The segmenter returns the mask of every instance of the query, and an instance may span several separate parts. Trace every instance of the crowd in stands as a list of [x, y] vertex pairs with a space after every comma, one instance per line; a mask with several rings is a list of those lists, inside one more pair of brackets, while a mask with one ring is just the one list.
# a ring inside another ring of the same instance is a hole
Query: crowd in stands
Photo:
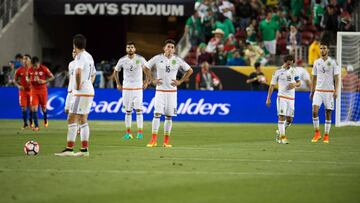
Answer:
[[[324, 38], [331, 44], [336, 44], [336, 31], [354, 31], [354, 23], [352, 17], [356, 1], [352, 0], [233, 0], [198, 0], [195, 4], [195, 10], [192, 16], [187, 19], [184, 33], [188, 36], [192, 46], [190, 52], [185, 59], [190, 65], [199, 65], [205, 61], [212, 65], [235, 65], [239, 66], [248, 65], [252, 66], [257, 62], [263, 65], [268, 64], [273, 65], [277, 65], [275, 56], [280, 55], [293, 54], [298, 60], [299, 52], [301, 47], [309, 48], [308, 54], [313, 54], [314, 47], [316, 48], [312, 43]], [[314, 56], [308, 56], [313, 58], [309, 61], [308, 65], [312, 65], [313, 60]]]
[[[256, 69], [250, 76], [247, 82], [253, 90], [265, 90], [265, 82], [271, 78], [266, 79], [261, 71], [261, 66], [268, 65], [278, 65], [282, 61], [274, 56], [294, 54], [299, 66], [303, 67], [312, 65], [315, 60], [320, 57], [320, 39], [324, 39], [334, 45], [336, 41], [336, 31], [355, 31], [352, 15], [355, 9], [355, 0], [349, 0], [197, 0], [194, 6], [194, 13], [187, 19], [184, 31], [190, 42], [192, 47], [185, 59], [189, 64], [200, 67], [200, 71], [195, 75], [195, 89], [204, 90], [219, 90], [223, 89], [221, 81], [217, 75], [210, 70], [210, 66], [252, 66]], [[113, 69], [117, 61], [115, 59], [110, 61], [102, 61], [95, 66], [98, 72], [94, 87], [107, 88], [114, 88]], [[15, 70], [21, 66], [22, 54], [17, 54], [14, 59], [0, 70], [0, 86], [12, 86]], [[67, 67], [53, 67], [48, 64], [56, 79], [49, 85], [53, 87], [65, 87], [68, 82]], [[307, 49], [306, 61], [299, 56], [300, 48]], [[185, 82], [182, 88], [189, 89], [189, 80]]]

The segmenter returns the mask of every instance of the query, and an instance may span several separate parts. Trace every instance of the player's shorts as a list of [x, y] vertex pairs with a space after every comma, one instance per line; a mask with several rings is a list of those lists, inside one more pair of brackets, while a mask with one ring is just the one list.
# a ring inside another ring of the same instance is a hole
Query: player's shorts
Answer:
[[68, 92], [65, 103], [65, 111], [69, 110], [70, 108], [73, 96], [74, 95], [70, 92]]
[[330, 110], [334, 110], [334, 103], [333, 92], [324, 92], [318, 91], [316, 90], [314, 94], [313, 99], [312, 105], [314, 106], [315, 105], [320, 107], [322, 103], [324, 104], [325, 108], [326, 109]]
[[294, 117], [294, 106], [295, 100], [291, 98], [285, 98], [281, 96], [278, 96], [277, 101], [277, 114], [280, 115], [290, 117]]
[[275, 55], [276, 53], [276, 38], [275, 40], [269, 41], [264, 41], [264, 45], [267, 50], [268, 50], [270, 54]]
[[40, 105], [42, 109], [43, 108], [46, 108], [48, 98], [48, 94], [47, 91], [32, 91], [31, 98], [31, 106], [36, 106]]
[[139, 90], [129, 90], [123, 89], [122, 93], [123, 99], [123, 106], [126, 111], [132, 111], [134, 107], [134, 109], [141, 109], [142, 111], [143, 101], [143, 91], [141, 87]]
[[69, 112], [75, 114], [83, 114], [81, 115], [88, 114], [90, 111], [93, 100], [93, 96], [77, 96], [73, 95], [71, 100], [70, 105]]
[[155, 108], [154, 113], [158, 113], [167, 116], [176, 116], [177, 114], [177, 92], [165, 92], [157, 90], [155, 96]]
[[31, 105], [31, 91], [19, 91], [19, 105], [22, 107], [30, 107]]

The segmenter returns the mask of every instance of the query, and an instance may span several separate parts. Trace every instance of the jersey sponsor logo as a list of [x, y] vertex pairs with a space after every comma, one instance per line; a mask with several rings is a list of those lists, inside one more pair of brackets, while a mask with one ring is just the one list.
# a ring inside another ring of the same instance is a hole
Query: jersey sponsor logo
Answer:
[[80, 3], [74, 4], [66, 3], [64, 6], [65, 15], [143, 15], [148, 16], [146, 15], [167, 16], [184, 16], [184, 5], [166, 4], [154, 4], [132, 3], [125, 3], [121, 4], [111, 3]]

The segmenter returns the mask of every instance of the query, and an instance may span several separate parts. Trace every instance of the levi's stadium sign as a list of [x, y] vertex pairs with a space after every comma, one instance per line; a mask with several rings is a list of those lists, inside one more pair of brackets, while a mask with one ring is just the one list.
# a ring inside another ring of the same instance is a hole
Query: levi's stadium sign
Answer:
[[194, 1], [184, 0], [186, 1], [168, 1], [160, 0], [144, 1], [120, 0], [116, 1], [92, 0], [85, 1], [57, 0], [48, 1], [42, 0], [35, 0], [34, 5], [36, 15], [103, 15], [114, 16], [118, 15], [149, 16], [189, 16], [193, 13]]

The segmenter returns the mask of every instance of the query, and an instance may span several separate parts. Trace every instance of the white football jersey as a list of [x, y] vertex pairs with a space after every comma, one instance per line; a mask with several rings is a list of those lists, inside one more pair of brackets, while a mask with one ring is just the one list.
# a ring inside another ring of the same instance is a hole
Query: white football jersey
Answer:
[[300, 87], [297, 87], [303, 89], [308, 89], [306, 81], [310, 81], [310, 75], [306, 69], [301, 67], [297, 67], [295, 68], [299, 76], [299, 81], [300, 79], [301, 83]]
[[74, 60], [70, 62], [68, 66], [69, 79], [68, 88], [68, 92], [72, 92], [72, 89], [73, 91], [75, 80], [74, 82], [75, 77], [74, 76], [75, 72], [74, 74], [75, 66], [75, 60]]
[[143, 86], [143, 66], [144, 66], [146, 62], [145, 58], [141, 56], [136, 54], [131, 60], [128, 56], [129, 55], [123, 56], [125, 57], [120, 58], [115, 68], [116, 71], [121, 71], [122, 68], [123, 70], [123, 88], [142, 88]]
[[291, 67], [288, 69], [286, 69], [282, 67], [282, 68], [277, 69], [272, 76], [271, 85], [276, 85], [278, 82], [278, 96], [281, 96], [293, 99], [295, 98], [295, 88], [292, 89], [288, 89], [288, 85], [291, 83], [294, 83], [299, 80], [299, 76], [295, 68]]
[[145, 65], [146, 67], [147, 68], [151, 70], [155, 65], [156, 69], [157, 77], [156, 79], [161, 79], [162, 84], [158, 85], [157, 85], [156, 89], [159, 90], [177, 90], [177, 89], [176, 85], [175, 87], [171, 85], [172, 81], [172, 80], [176, 80], [176, 76], [180, 68], [184, 71], [188, 71], [191, 67], [183, 60], [179, 57], [175, 55], [174, 55], [169, 58], [168, 58], [163, 54], [159, 54], [150, 59]]
[[334, 85], [334, 75], [339, 75], [341, 70], [340, 71], [340, 67], [337, 64], [332, 58], [328, 57], [325, 61], [321, 58], [315, 60], [312, 71], [312, 75], [317, 76], [316, 85], [316, 90], [335, 90]]
[[[96, 74], [96, 70], [94, 65], [94, 61], [92, 57], [88, 52], [84, 51], [83, 51], [76, 55], [74, 66], [74, 73], [73, 77], [74, 85], [73, 92], [75, 96], [93, 96], [94, 94], [94, 88], [91, 79], [94, 74]], [[76, 73], [77, 69], [81, 69], [81, 79], [80, 90], [76, 90], [75, 88], [76, 82]]]

